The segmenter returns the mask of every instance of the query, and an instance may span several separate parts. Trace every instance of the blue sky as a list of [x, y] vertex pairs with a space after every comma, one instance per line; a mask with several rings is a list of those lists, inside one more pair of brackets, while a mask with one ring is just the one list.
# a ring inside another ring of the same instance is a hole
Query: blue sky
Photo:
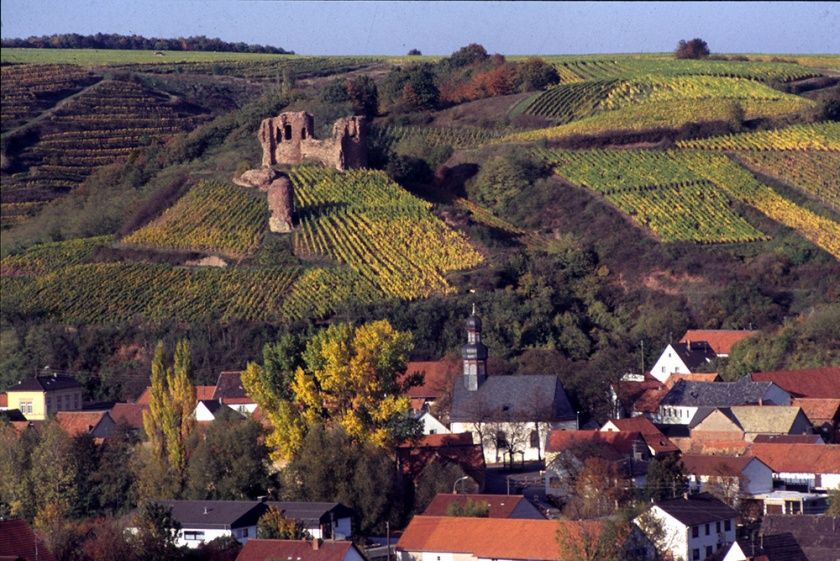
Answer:
[[41, 0], [0, 0], [0, 18], [3, 38], [71, 32], [86, 34], [103, 32], [165, 37], [204, 35], [235, 41], [275, 45], [304, 54], [404, 54], [409, 48], [418, 48], [425, 54], [447, 54], [470, 42], [482, 43], [489, 51], [507, 54], [557, 54], [671, 51], [680, 38], [704, 37], [713, 52], [840, 53], [840, 2], [746, 2], [700, 3], [616, 2], [602, 3], [574, 2], [307, 2], [207, 0], [62, 0], [49, 2]]

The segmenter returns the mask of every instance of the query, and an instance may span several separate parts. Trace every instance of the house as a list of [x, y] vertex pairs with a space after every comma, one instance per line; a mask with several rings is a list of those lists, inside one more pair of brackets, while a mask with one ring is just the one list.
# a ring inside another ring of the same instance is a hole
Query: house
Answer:
[[[622, 376], [616, 385], [610, 387], [610, 395], [613, 408], [612, 414], [613, 418], [635, 417], [647, 413], [655, 413], [658, 409], [658, 401], [668, 392], [664, 383], [659, 381], [648, 373], [642, 375], [629, 373]], [[655, 407], [649, 404], [655, 400]]]
[[182, 525], [174, 544], [179, 547], [197, 548], [201, 545], [222, 536], [229, 536], [241, 543], [246, 543], [251, 538], [256, 537], [257, 522], [267, 509], [266, 503], [256, 501], [214, 500], [159, 500], [159, 504], [172, 509], [172, 517]]
[[41, 540], [35, 534], [27, 522], [21, 519], [0, 520], [0, 560], [17, 561], [56, 561], [55, 557]]
[[[459, 561], [502, 560], [555, 561], [561, 557], [561, 545], [556, 534], [562, 528], [567, 529], [571, 540], [582, 541], [591, 537], [597, 538], [602, 530], [602, 523], [593, 521], [539, 520], [504, 518], [481, 518], [420, 515], [412, 519], [395, 546], [400, 561]], [[564, 547], [574, 547], [573, 543]]]
[[7, 409], [18, 409], [29, 420], [44, 420], [56, 412], [82, 410], [83, 387], [73, 377], [57, 374], [36, 376], [27, 379], [7, 389]]
[[398, 471], [410, 481], [415, 481], [425, 467], [433, 462], [452, 463], [457, 465], [469, 476], [474, 480], [479, 490], [483, 489], [485, 478], [485, 471], [486, 467], [481, 445], [473, 443], [473, 435], [469, 433], [441, 434], [427, 435], [415, 441], [408, 441], [398, 444], [396, 452]]
[[143, 421], [143, 412], [148, 409], [148, 405], [144, 405], [135, 403], [115, 403], [109, 411], [111, 418], [118, 424], [122, 423], [128, 426], [136, 432], [140, 432], [144, 430]]
[[665, 386], [670, 389], [675, 384], [679, 381], [682, 380], [698, 382], [718, 382], [722, 381], [718, 373], [712, 372], [710, 373], [692, 373], [688, 374], [682, 373], [672, 373], [664, 382]]
[[760, 533], [737, 539], [727, 552], [722, 561], [809, 561], [796, 539], [790, 532], [766, 535]]
[[699, 408], [690, 425], [690, 432], [692, 440], [741, 440], [752, 441], [759, 435], [798, 435], [811, 433], [811, 423], [798, 406], [757, 406], [749, 405], [709, 409]]
[[3, 392], [1, 393], [0, 394], [0, 411], [3, 411], [8, 409], [8, 398], [7, 393]]
[[349, 541], [293, 540], [263, 539], [251, 539], [242, 547], [235, 561], [267, 561], [284, 560], [307, 561], [365, 561], [365, 558], [353, 543]]
[[193, 415], [196, 421], [200, 423], [206, 423], [211, 422], [222, 416], [229, 415], [240, 417], [242, 416], [235, 410], [231, 411], [231, 407], [227, 407], [217, 400], [201, 400], [197, 402]]
[[352, 537], [352, 521], [353, 511], [348, 507], [339, 503], [333, 502], [284, 501], [267, 501], [265, 504], [282, 512], [285, 517], [300, 522], [313, 539], [332, 539], [345, 540]]
[[463, 506], [468, 500], [488, 505], [488, 518], [506, 518], [544, 520], [545, 518], [531, 502], [523, 496], [518, 495], [468, 494], [449, 494], [439, 493], [434, 498], [423, 513], [424, 516], [449, 516], [450, 508], [454, 505]]
[[487, 348], [481, 341], [481, 319], [473, 312], [466, 322], [467, 344], [462, 347], [463, 375], [454, 383], [450, 416], [450, 428], [453, 433], [471, 432], [483, 449], [486, 463], [513, 462], [517, 457], [522, 461], [543, 460], [545, 436], [551, 429], [576, 427], [577, 417], [556, 375], [487, 376]]
[[257, 404], [252, 398], [248, 396], [242, 384], [240, 371], [223, 371], [219, 375], [212, 398], [244, 415], [253, 413], [257, 406]]
[[445, 359], [437, 361], [413, 361], [407, 363], [403, 379], [416, 374], [421, 377], [421, 384], [410, 387], [406, 392], [412, 403], [412, 409], [416, 411], [427, 411], [438, 401], [450, 393], [453, 382], [460, 374], [462, 365], [459, 361], [451, 359]]
[[825, 493], [817, 493], [783, 490], [774, 490], [767, 493], [763, 493], [752, 497], [761, 501], [763, 505], [763, 514], [804, 515], [815, 515], [824, 514], [828, 507], [827, 497]]
[[737, 512], [721, 501], [706, 493], [656, 502], [647, 513], [636, 518], [635, 523], [644, 531], [651, 532], [646, 522], [647, 515], [651, 517], [661, 525], [663, 530], [659, 545], [671, 553], [674, 558], [689, 561], [705, 560], [720, 550], [726, 548], [735, 541], [735, 535]]
[[681, 380], [674, 385], [659, 402], [658, 413], [651, 419], [656, 423], [667, 424], [690, 425], [700, 407], [715, 408], [755, 404], [760, 405], [790, 405], [792, 399], [788, 393], [769, 381], [756, 382], [744, 377], [734, 382], [697, 382]]
[[630, 433], [635, 432], [639, 433], [647, 445], [651, 456], [675, 453], [679, 452], [679, 448], [664, 435], [647, 417], [638, 416], [630, 418], [609, 420], [601, 427], [600, 431], [605, 432], [621, 432]]
[[648, 462], [651, 456], [644, 438], [637, 432], [616, 432], [592, 430], [569, 431], [563, 430], [554, 430], [549, 434], [546, 450], [545, 490], [547, 495], [562, 497], [569, 493], [569, 471], [580, 468], [587, 457], [598, 457], [616, 465], [619, 471], [624, 477], [633, 479], [637, 486], [643, 486]]
[[821, 491], [832, 489], [840, 489], [840, 444], [799, 444], [753, 443], [750, 449], [750, 454], [759, 459], [773, 470], [775, 487], [784, 489], [810, 492], [814, 490]]
[[433, 434], [449, 434], [451, 433], [450, 429], [439, 420], [428, 410], [422, 410], [418, 411], [413, 409], [411, 414], [422, 426], [422, 434], [426, 435]]
[[827, 367], [780, 371], [773, 371], [753, 373], [750, 377], [753, 381], [766, 382], [772, 382], [786, 391], [794, 397], [840, 399], [840, 366]]
[[[216, 386], [199, 385], [193, 387], [194, 396], [197, 402], [198, 401], [209, 399], [214, 399], [213, 396]], [[151, 387], [147, 386], [141, 394], [135, 401], [136, 404], [144, 405], [148, 406], [151, 398]]]
[[673, 373], [690, 374], [708, 368], [716, 358], [716, 354], [708, 344], [704, 342], [689, 341], [685, 342], [668, 344], [651, 369], [650, 374], [663, 384]]
[[753, 496], [762, 493], [767, 493], [773, 491], [773, 474], [772, 469], [759, 460], [751, 456], [717, 456], [686, 454], [681, 458], [689, 483], [689, 489], [695, 492], [710, 491], [714, 489], [729, 497]]
[[819, 434], [787, 435], [775, 435], [759, 434], [754, 438], [753, 443], [766, 443], [789, 444], [825, 444], [825, 442]]
[[55, 420], [62, 429], [72, 438], [85, 434], [88, 434], [97, 439], [106, 438], [113, 436], [116, 426], [115, 422], [107, 411], [60, 411], [55, 414]]
[[840, 517], [803, 515], [799, 516], [767, 515], [762, 520], [761, 531], [765, 536], [782, 533], [789, 533], [793, 535], [807, 557], [809, 561], [837, 561], [840, 548]]
[[737, 343], [758, 333], [756, 330], [731, 330], [722, 329], [718, 330], [687, 330], [680, 340], [680, 343], [705, 343], [715, 354], [718, 358], [727, 358], [731, 353], [732, 347]]
[[840, 442], [840, 409], [840, 399], [830, 398], [806, 398], [794, 397], [792, 403], [796, 406], [800, 407], [811, 422], [814, 429], [826, 442]]

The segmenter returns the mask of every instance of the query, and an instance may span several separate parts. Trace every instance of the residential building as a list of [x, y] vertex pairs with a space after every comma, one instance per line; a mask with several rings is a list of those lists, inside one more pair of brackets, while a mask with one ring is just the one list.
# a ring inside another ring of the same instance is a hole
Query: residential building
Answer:
[[694, 492], [710, 491], [715, 490], [729, 497], [735, 498], [771, 492], [773, 488], [773, 470], [756, 458], [749, 456], [718, 456], [686, 454], [680, 457], [689, 481], [689, 489]]
[[687, 330], [680, 340], [680, 343], [704, 343], [715, 353], [716, 357], [725, 358], [731, 354], [732, 348], [735, 344], [758, 333], [758, 331], [752, 330], [730, 330], [726, 329], [714, 330]]
[[[193, 386], [193, 393], [196, 400], [197, 401], [212, 399], [216, 389], [216, 386], [199, 385], [197, 386]], [[135, 401], [136, 404], [148, 406], [151, 398], [151, 387], [147, 386], [141, 394]]]
[[840, 399], [834, 398], [806, 398], [794, 397], [792, 403], [796, 406], [800, 407], [811, 422], [815, 432], [821, 436], [824, 441], [829, 442], [840, 442]]
[[809, 561], [837, 561], [840, 550], [840, 517], [804, 515], [800, 516], [768, 515], [763, 518], [760, 531], [764, 536], [782, 533], [788, 533], [792, 534]]
[[699, 408], [715, 408], [748, 405], [790, 405], [792, 399], [788, 393], [771, 382], [754, 382], [745, 377], [733, 382], [697, 382], [681, 380], [676, 383], [659, 402], [658, 413], [652, 417], [653, 423], [666, 424], [690, 425]]
[[[504, 561], [554, 561], [564, 556], [563, 550], [580, 550], [584, 541], [596, 542], [603, 528], [602, 523], [597, 521], [539, 520], [504, 518], [485, 518], [434, 516], [421, 515], [413, 518], [397, 543], [396, 549], [399, 561]], [[625, 547], [647, 551], [645, 544], [638, 535], [632, 535]]]
[[8, 409], [8, 398], [7, 393], [3, 392], [1, 393], [0, 394], [0, 411], [3, 411]]
[[73, 378], [68, 376], [56, 374], [49, 374], [29, 378], [7, 389], [7, 409], [18, 409], [29, 421], [38, 420], [45, 420], [50, 416], [59, 411], [77, 411], [82, 409], [83, 387]]
[[411, 481], [415, 481], [425, 467], [433, 462], [453, 463], [459, 466], [473, 481], [479, 492], [484, 486], [486, 465], [481, 445], [473, 443], [473, 435], [468, 432], [458, 434], [439, 434], [427, 435], [415, 441], [408, 441], [398, 444], [396, 452], [398, 469], [402, 476]]
[[707, 408], [699, 408], [690, 425], [690, 435], [693, 440], [741, 440], [752, 441], [759, 435], [799, 435], [811, 433], [811, 423], [799, 407], [793, 406], [759, 406], [747, 405], [711, 409]]
[[439, 420], [428, 410], [419, 410], [421, 411], [412, 410], [411, 415], [415, 417], [422, 426], [422, 434], [426, 435], [435, 434], [450, 434], [451, 432], [449, 428]]
[[739, 538], [730, 547], [722, 561], [809, 561], [796, 539], [790, 532], [766, 535], [759, 533], [743, 538]]
[[242, 384], [240, 371], [226, 371], [220, 373], [211, 399], [213, 399], [227, 406], [244, 415], [249, 415], [253, 413], [257, 406], [257, 404], [246, 392]]
[[57, 561], [54, 556], [41, 539], [37, 537], [27, 522], [21, 519], [0, 520], [0, 560], [17, 561]]
[[413, 361], [407, 363], [403, 379], [416, 374], [421, 378], [421, 383], [409, 388], [406, 393], [410, 397], [413, 410], [419, 412], [428, 410], [443, 397], [450, 393], [454, 382], [461, 372], [462, 364], [457, 360], [449, 358], [443, 360], [433, 361]]
[[487, 463], [540, 460], [544, 457], [546, 436], [551, 429], [576, 427], [577, 417], [557, 376], [543, 375], [487, 376], [487, 348], [481, 341], [481, 319], [473, 312], [466, 322], [467, 344], [462, 347], [463, 375], [454, 383], [450, 415], [450, 428], [453, 433], [470, 432], [481, 446]]
[[148, 409], [148, 405], [144, 405], [135, 403], [115, 403], [111, 408], [109, 412], [112, 419], [117, 423], [122, 423], [128, 426], [136, 432], [140, 433], [144, 430], [143, 419], [143, 412]]
[[773, 470], [774, 484], [776, 488], [808, 492], [815, 491], [826, 491], [832, 489], [840, 489], [840, 444], [801, 444], [753, 443], [750, 449], [750, 454], [759, 459]]
[[201, 545], [219, 537], [228, 536], [232, 537], [241, 543], [245, 543], [256, 536], [257, 521], [267, 509], [266, 503], [255, 501], [209, 500], [161, 500], [157, 503], [172, 509], [172, 517], [181, 524], [181, 529], [178, 533], [175, 544], [180, 547], [197, 548]]
[[104, 439], [113, 436], [116, 426], [115, 422], [107, 411], [58, 411], [54, 417], [59, 426], [72, 438], [85, 434], [88, 434], [96, 439]]
[[352, 521], [353, 511], [347, 506], [334, 502], [296, 501], [267, 501], [265, 504], [282, 512], [285, 517], [299, 521], [312, 538], [319, 539], [330, 539], [345, 540], [352, 537]]
[[[648, 514], [662, 526], [663, 534], [659, 545], [669, 552], [674, 559], [681, 559], [685, 561], [699, 561], [704, 560], [733, 543], [735, 539], [737, 512], [709, 494], [703, 493], [682, 498], [661, 501], [654, 503]], [[636, 523], [645, 532], [645, 514], [636, 519]]]
[[307, 561], [366, 561], [364, 556], [351, 541], [296, 540], [260, 539], [251, 539], [242, 547], [235, 561], [269, 561], [284, 560]]
[[217, 400], [201, 400], [197, 402], [193, 415], [197, 423], [208, 423], [213, 421], [222, 416], [226, 415], [241, 418], [241, 414], [236, 410], [231, 411], [231, 408], [226, 406]]
[[469, 500], [473, 502], [488, 505], [488, 518], [502, 518], [525, 519], [544, 520], [545, 516], [527, 499], [521, 495], [468, 494], [450, 494], [438, 493], [423, 513], [424, 516], [449, 516], [450, 508], [455, 504], [462, 506]]
[[663, 383], [673, 374], [690, 374], [708, 368], [716, 357], [714, 351], [704, 342], [669, 343], [651, 369], [650, 374]]
[[763, 514], [808, 515], [816, 515], [823, 514], [827, 511], [828, 505], [827, 495], [823, 493], [806, 492], [785, 490], [773, 490], [773, 491], [757, 495], [752, 498], [763, 501]]
[[793, 397], [808, 398], [817, 398], [840, 399], [840, 367], [836, 366], [826, 367], [779, 371], [772, 371], [753, 373], [750, 377], [753, 381], [766, 382], [772, 382], [786, 391]]
[[651, 456], [676, 453], [679, 452], [679, 448], [664, 435], [647, 417], [640, 416], [630, 418], [609, 420], [601, 427], [600, 431], [605, 432], [618, 432], [631, 433], [635, 432], [639, 433], [647, 445]]

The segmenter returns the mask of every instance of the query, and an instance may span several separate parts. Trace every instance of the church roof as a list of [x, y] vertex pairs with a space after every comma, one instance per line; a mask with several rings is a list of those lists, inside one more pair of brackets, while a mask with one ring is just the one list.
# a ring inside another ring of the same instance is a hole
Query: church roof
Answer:
[[469, 422], [481, 420], [530, 421], [536, 420], [552, 422], [575, 419], [576, 415], [558, 378], [554, 375], [512, 375], [510, 376], [490, 376], [474, 391], [469, 391], [459, 379], [455, 381], [450, 417], [452, 422]]

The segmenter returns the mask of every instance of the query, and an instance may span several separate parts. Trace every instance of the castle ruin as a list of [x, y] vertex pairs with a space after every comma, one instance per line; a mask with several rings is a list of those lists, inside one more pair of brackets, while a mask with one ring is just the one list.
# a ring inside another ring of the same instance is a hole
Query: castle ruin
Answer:
[[294, 195], [293, 186], [289, 178], [270, 167], [264, 167], [260, 169], [248, 170], [240, 176], [233, 179], [234, 183], [243, 187], [256, 188], [266, 193], [270, 212], [269, 225], [269, 231], [277, 233], [288, 233], [293, 231]]
[[365, 167], [367, 163], [366, 138], [367, 126], [365, 116], [354, 116], [338, 119], [333, 126], [331, 138], [320, 140], [313, 136], [313, 116], [306, 112], [285, 112], [273, 117], [265, 119], [261, 122], [258, 137], [263, 150], [262, 166], [301, 164], [307, 161], [315, 161], [340, 170]]

